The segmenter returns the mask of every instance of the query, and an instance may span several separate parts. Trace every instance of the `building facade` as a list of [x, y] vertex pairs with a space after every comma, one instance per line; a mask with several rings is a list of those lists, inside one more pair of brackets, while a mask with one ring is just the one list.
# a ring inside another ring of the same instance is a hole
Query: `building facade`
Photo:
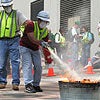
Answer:
[[[94, 55], [95, 52], [100, 49], [98, 46], [100, 41], [100, 38], [98, 36], [97, 25], [100, 20], [100, 15], [99, 11], [100, 7], [99, 4], [100, 6], [100, 0], [24, 0], [23, 2], [19, 0], [14, 0], [14, 8], [17, 9], [18, 9], [24, 13], [27, 18], [34, 20], [36, 20], [36, 16], [39, 11], [42, 10], [48, 11], [50, 15], [51, 22], [49, 26], [48, 26], [52, 31], [54, 33], [58, 32], [60, 27], [61, 26], [65, 27], [66, 31], [72, 26], [75, 20], [80, 20], [81, 24], [82, 25], [86, 24], [89, 28], [92, 33], [94, 33], [95, 39], [95, 41], [92, 46], [91, 50], [91, 54]], [[0, 9], [2, 9], [1, 7]]]
[[100, 49], [98, 46], [100, 41], [100, 38], [98, 36], [97, 25], [100, 20], [100, 15], [99, 10], [100, 8], [99, 3], [100, 5], [100, 0], [95, 0], [97, 1], [93, 0], [37, 0], [36, 2], [40, 1], [44, 3], [44, 8], [42, 8], [43, 11], [43, 9], [49, 12], [51, 20], [51, 22], [50, 26], [49, 26], [54, 33], [58, 32], [61, 25], [62, 26], [64, 27], [67, 32], [69, 28], [73, 25], [76, 20], [79, 20], [81, 22], [81, 26], [84, 25], [88, 26], [89, 30], [93, 33], [94, 33], [95, 38], [95, 42], [92, 44], [91, 51], [91, 56], [93, 56], [96, 51]]

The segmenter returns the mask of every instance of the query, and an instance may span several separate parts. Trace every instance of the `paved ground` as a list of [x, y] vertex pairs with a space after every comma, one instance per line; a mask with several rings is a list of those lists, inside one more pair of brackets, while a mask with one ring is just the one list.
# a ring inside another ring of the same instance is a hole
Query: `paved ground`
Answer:
[[13, 91], [11, 88], [11, 78], [9, 75], [8, 79], [8, 83], [6, 88], [5, 89], [1, 89], [0, 92], [0, 100], [19, 100], [17, 99], [24, 100], [61, 100], [59, 99], [60, 97], [59, 88], [58, 84], [59, 78], [58, 76], [49, 77], [45, 76], [48, 75], [45, 73], [48, 73], [48, 70], [45, 70], [42, 76], [41, 87], [43, 90], [43, 92], [39, 93], [40, 92], [36, 93], [25, 93], [24, 90], [24, 84], [22, 76], [21, 78], [20, 91]]
[[6, 89], [4, 89], [0, 90], [0, 98], [1, 96], [0, 100], [19, 100], [17, 99], [26, 100], [59, 100], [59, 93], [58, 84], [56, 82], [46, 81], [43, 80], [41, 83], [41, 86], [44, 91], [45, 92], [39, 93], [26, 93], [24, 92], [24, 88], [23, 84], [21, 84], [20, 89], [20, 91], [14, 91], [12, 90], [10, 85], [8, 85]]
[[[11, 78], [8, 77], [8, 83], [6, 88], [5, 89], [1, 89], [0, 92], [0, 100], [19, 100], [17, 99], [24, 100], [60, 100], [60, 94], [59, 89], [58, 82], [60, 79], [58, 74], [59, 70], [60, 69], [56, 68], [55, 67], [54, 72], [56, 75], [57, 76], [48, 77], [46, 76], [48, 72], [48, 71], [47, 69], [43, 70], [42, 80], [41, 83], [41, 87], [43, 90], [43, 92], [41, 93], [25, 93], [24, 90], [24, 84], [22, 76], [22, 75], [21, 73], [21, 78], [20, 91], [13, 91], [11, 88]], [[100, 69], [99, 71], [97, 70], [96, 69], [96, 74], [92, 75], [93, 76], [97, 76], [97, 74], [100, 78]], [[86, 76], [88, 75], [86, 74], [85, 74]]]

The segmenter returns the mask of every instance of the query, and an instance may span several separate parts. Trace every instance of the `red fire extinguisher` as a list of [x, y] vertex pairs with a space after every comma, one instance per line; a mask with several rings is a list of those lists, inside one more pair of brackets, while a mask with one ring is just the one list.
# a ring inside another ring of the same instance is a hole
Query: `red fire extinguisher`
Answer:
[[43, 48], [43, 52], [45, 60], [45, 61], [47, 64], [51, 64], [53, 60], [51, 57], [51, 54], [47, 48]]

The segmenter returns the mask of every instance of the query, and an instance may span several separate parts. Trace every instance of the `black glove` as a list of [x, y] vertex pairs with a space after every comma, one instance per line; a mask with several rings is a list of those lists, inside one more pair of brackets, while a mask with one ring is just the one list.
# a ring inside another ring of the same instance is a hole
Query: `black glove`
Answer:
[[49, 45], [48, 42], [42, 41], [41, 44], [41, 46], [46, 48], [50, 46]]

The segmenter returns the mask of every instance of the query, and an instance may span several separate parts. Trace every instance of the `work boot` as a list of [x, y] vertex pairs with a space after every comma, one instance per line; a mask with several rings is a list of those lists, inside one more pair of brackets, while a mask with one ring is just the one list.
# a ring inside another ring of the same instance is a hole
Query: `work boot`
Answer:
[[18, 91], [19, 90], [19, 86], [17, 84], [13, 84], [12, 87], [13, 90]]
[[30, 93], [36, 93], [36, 90], [34, 88], [32, 83], [28, 83], [30, 84], [25, 85], [25, 92]]
[[43, 90], [39, 87], [41, 86], [33, 86], [37, 93], [38, 92], [43, 92]]
[[0, 83], [0, 89], [2, 89], [6, 88], [6, 84], [2, 83], [1, 85]]

